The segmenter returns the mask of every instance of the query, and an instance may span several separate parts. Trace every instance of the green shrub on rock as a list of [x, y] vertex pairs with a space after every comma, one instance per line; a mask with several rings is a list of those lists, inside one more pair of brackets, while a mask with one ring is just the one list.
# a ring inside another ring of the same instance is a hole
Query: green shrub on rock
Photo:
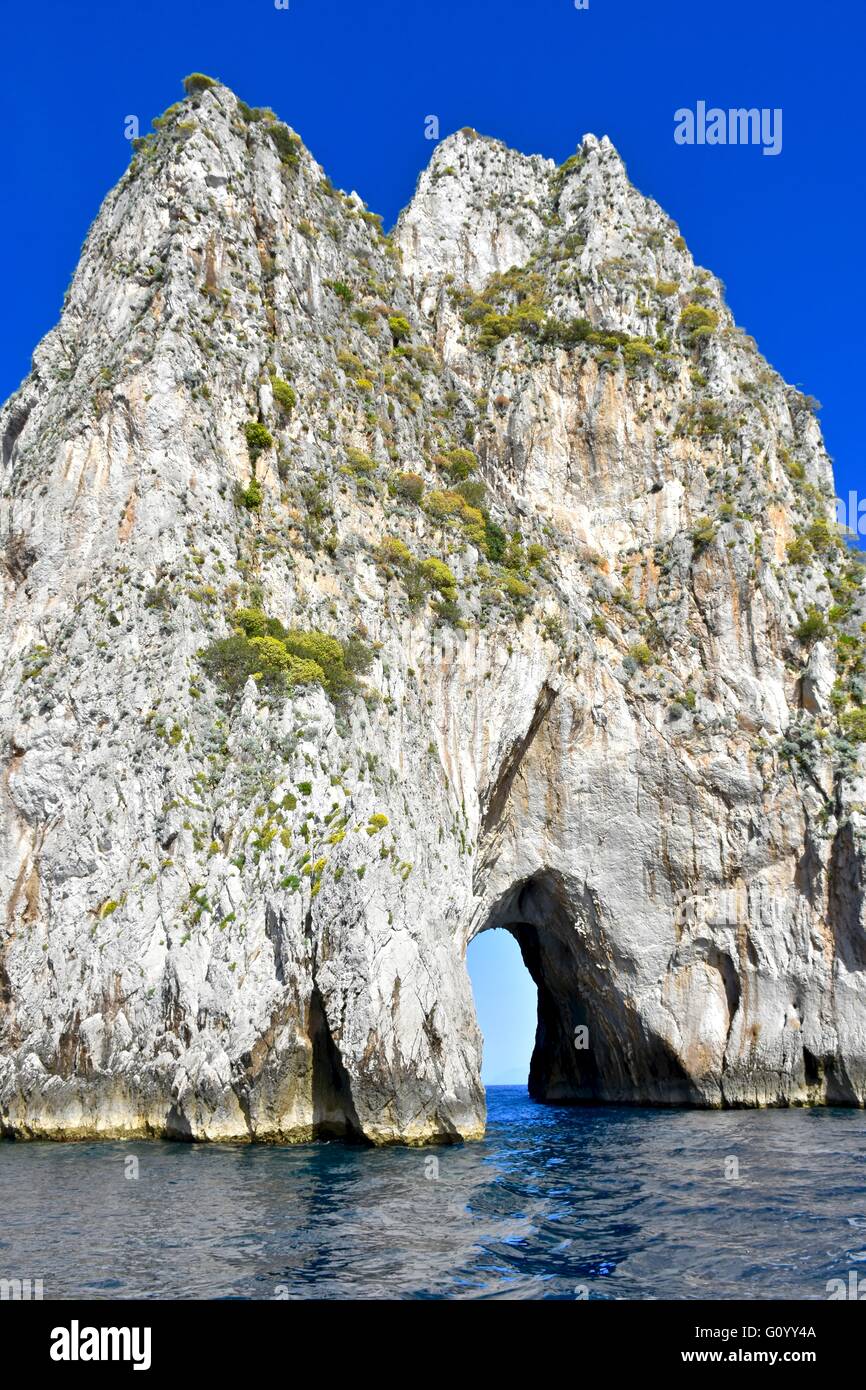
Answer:
[[507, 537], [505, 532], [499, 524], [487, 517], [485, 521], [485, 548], [488, 558], [495, 563], [501, 563], [507, 550]]
[[456, 598], [456, 579], [452, 572], [445, 563], [436, 557], [430, 557], [421, 563], [420, 569], [423, 576], [430, 586], [447, 598]]
[[318, 630], [305, 631], [298, 629], [291, 629], [286, 632], [283, 642], [287, 650], [294, 655], [317, 663], [326, 672], [343, 663], [343, 651], [341, 643], [336, 639]]
[[715, 537], [715, 525], [711, 517], [701, 515], [692, 531], [691, 536], [696, 553], [700, 553], [712, 543]]
[[292, 685], [301, 685], [314, 683], [325, 684], [325, 674], [323, 668], [314, 659], [301, 657], [288, 650], [286, 644], [274, 636], [258, 636], [247, 639], [257, 657], [259, 670], [263, 676], [271, 676], [279, 674], [286, 676]]
[[409, 569], [414, 562], [414, 558], [409, 548], [400, 538], [389, 536], [382, 539], [377, 548], [376, 555], [377, 561], [383, 568], [404, 571]]
[[456, 448], [446, 452], [440, 456], [440, 464], [449, 476], [458, 481], [465, 480], [477, 467], [477, 460], [475, 455], [469, 450], [462, 448]]
[[481, 549], [486, 549], [486, 517], [478, 508], [469, 505], [461, 491], [451, 490], [447, 491], [433, 490], [425, 500], [425, 509], [433, 519], [443, 525], [453, 520], [460, 524], [468, 541]]
[[247, 680], [259, 670], [258, 663], [260, 657], [246, 637], [240, 634], [213, 642], [201, 656], [202, 665], [209, 676], [221, 684], [232, 697], [236, 696], [243, 688]]
[[245, 488], [238, 484], [236, 486], [234, 499], [236, 504], [249, 510], [259, 510], [265, 497], [261, 484], [254, 475]]
[[390, 490], [394, 495], [411, 502], [420, 503], [424, 493], [424, 481], [420, 475], [410, 472], [404, 472], [394, 476], [389, 485]]
[[280, 621], [269, 617], [259, 608], [247, 608], [237, 610], [233, 616], [233, 622], [247, 637], [262, 636], [270, 636], [282, 640], [285, 636], [285, 629]]
[[335, 280], [326, 280], [322, 283], [346, 304], [351, 303], [353, 298], [353, 292], [350, 286], [343, 281]]
[[391, 331], [395, 343], [399, 343], [411, 335], [411, 326], [407, 319], [402, 315], [393, 315], [388, 318], [388, 325]]
[[465, 501], [471, 507], [483, 512], [487, 499], [487, 487], [481, 480], [467, 479], [456, 486], [455, 490]]
[[254, 421], [247, 421], [243, 427], [249, 455], [251, 461], [254, 465], [261, 453], [272, 446], [274, 441], [270, 433], [264, 424]]
[[379, 465], [377, 461], [360, 449], [351, 446], [346, 449], [348, 462], [347, 471], [357, 476], [370, 476], [378, 470]]
[[234, 615], [234, 623], [248, 637], [268, 635], [268, 619], [262, 609], [248, 608], [237, 610]]
[[436, 521], [443, 522], [460, 510], [461, 499], [457, 493], [448, 491], [434, 490], [427, 497], [425, 504], [425, 511]]
[[829, 629], [823, 614], [817, 606], [811, 605], [807, 610], [806, 615], [796, 629], [796, 636], [802, 644], [809, 646], [826, 636]]
[[695, 346], [712, 334], [718, 326], [718, 316], [715, 312], [700, 304], [690, 303], [681, 312], [679, 323], [680, 328], [689, 346]]
[[817, 517], [809, 526], [806, 531], [806, 538], [818, 554], [828, 555], [843, 545], [836, 531], [824, 517]]
[[216, 80], [202, 73], [194, 72], [183, 79], [183, 85], [187, 95], [193, 95], [205, 91], [220, 84]]
[[866, 743], [866, 708], [857, 708], [845, 712], [840, 718], [840, 726], [845, 737], [855, 744]]
[[655, 357], [655, 351], [651, 345], [643, 339], [639, 338], [631, 339], [623, 345], [623, 357], [627, 367], [634, 371], [644, 365], [651, 365]]
[[502, 577], [500, 583], [503, 594], [509, 598], [518, 608], [528, 603], [532, 595], [532, 589], [530, 585], [513, 573], [508, 572]]
[[811, 544], [805, 536], [800, 536], [786, 545], [786, 555], [789, 563], [799, 566], [806, 566], [812, 558], [813, 552]]
[[640, 641], [630, 646], [628, 655], [638, 667], [644, 668], [651, 664], [652, 660], [652, 652], [648, 644], [644, 641]]
[[270, 617], [260, 608], [238, 609], [234, 615], [236, 630], [232, 636], [212, 643], [200, 656], [205, 669], [212, 678], [221, 684], [230, 696], [236, 697], [250, 677], [285, 694], [294, 687], [316, 684], [322, 685], [332, 699], [338, 700], [358, 686], [356, 673], [365, 670], [373, 658], [370, 649], [360, 639], [352, 637], [345, 644], [320, 630], [286, 629], [279, 620]]
[[550, 317], [545, 320], [540, 336], [543, 342], [565, 347], [573, 347], [588, 340], [593, 331], [591, 321], [584, 317], [578, 317], [565, 321]]
[[300, 137], [291, 131], [284, 123], [276, 122], [267, 126], [268, 134], [278, 153], [282, 165], [290, 169], [296, 168], [299, 162]]
[[275, 400], [287, 416], [291, 414], [297, 403], [297, 397], [294, 388], [288, 383], [276, 376], [271, 376], [270, 381], [273, 394]]

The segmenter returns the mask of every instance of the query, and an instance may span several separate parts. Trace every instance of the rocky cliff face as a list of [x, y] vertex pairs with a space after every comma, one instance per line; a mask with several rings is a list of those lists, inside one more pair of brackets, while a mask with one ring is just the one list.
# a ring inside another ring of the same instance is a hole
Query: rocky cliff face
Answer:
[[472, 936], [496, 924], [513, 930], [540, 991], [531, 1087], [538, 1098], [717, 1104], [863, 1103], [866, 1093], [863, 572], [832, 530], [832, 472], [809, 401], [782, 382], [730, 318], [718, 280], [695, 266], [671, 219], [632, 187], [610, 142], [589, 136], [561, 168], [465, 130], [441, 142], [390, 238], [357, 197], [337, 192], [291, 130], [205, 81], [161, 119], [98, 214], [56, 327], [36, 349], [31, 375], [1, 412], [3, 519], [0, 1125], [18, 1136], [148, 1135], [296, 1140], [333, 1132], [408, 1143], [479, 1135], [485, 1125], [479, 1040], [464, 955]]

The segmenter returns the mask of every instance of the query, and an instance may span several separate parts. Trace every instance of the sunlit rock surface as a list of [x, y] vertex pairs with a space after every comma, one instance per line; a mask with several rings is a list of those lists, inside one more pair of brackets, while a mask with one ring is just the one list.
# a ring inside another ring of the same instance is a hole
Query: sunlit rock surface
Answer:
[[[866, 1071], [862, 574], [833, 534], [833, 474], [809, 400], [782, 382], [732, 320], [717, 280], [695, 266], [674, 223], [631, 185], [610, 141], [587, 136], [564, 167], [465, 131], [442, 140], [390, 239], [356, 197], [340, 194], [292, 132], [216, 85], [167, 112], [93, 223], [58, 325], [36, 349], [32, 373], [0, 414], [3, 520], [0, 1126], [17, 1136], [139, 1135], [296, 1141], [328, 1133], [414, 1143], [478, 1136], [485, 1126], [480, 1051], [464, 948], [479, 929], [509, 925], [539, 986], [539, 1029], [529, 1086], [539, 1099], [730, 1105], [864, 1103]], [[319, 682], [282, 641], [286, 630], [336, 637], [343, 655]], [[290, 678], [242, 664], [266, 618]], [[231, 692], [212, 653], [241, 623]]]

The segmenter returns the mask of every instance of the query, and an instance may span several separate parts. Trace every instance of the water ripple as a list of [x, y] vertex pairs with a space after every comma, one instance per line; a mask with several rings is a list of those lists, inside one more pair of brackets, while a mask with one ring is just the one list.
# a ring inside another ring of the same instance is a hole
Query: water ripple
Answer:
[[[0, 1208], [4, 1212], [0, 1278], [43, 1278], [46, 1298], [371, 1298], [645, 1298], [827, 1298], [827, 1281], [864, 1271], [866, 1120], [862, 1111], [820, 1110], [710, 1112], [537, 1106], [520, 1087], [490, 1088], [488, 1134], [481, 1143], [432, 1150], [346, 1148], [336, 1144], [278, 1147], [159, 1144], [0, 1144]], [[138, 1160], [138, 1178], [126, 1178], [131, 1156]]]

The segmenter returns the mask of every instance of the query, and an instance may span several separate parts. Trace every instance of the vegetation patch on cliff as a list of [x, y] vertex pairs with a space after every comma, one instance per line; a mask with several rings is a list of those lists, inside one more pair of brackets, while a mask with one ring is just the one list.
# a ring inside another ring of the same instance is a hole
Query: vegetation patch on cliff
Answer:
[[319, 630], [288, 629], [277, 619], [256, 608], [237, 609], [233, 617], [234, 634], [214, 642], [199, 655], [206, 672], [233, 698], [237, 697], [250, 677], [279, 695], [287, 695], [294, 689], [310, 685], [320, 685], [334, 701], [343, 701], [360, 688], [359, 675], [368, 668], [373, 656], [369, 647], [356, 637], [341, 641]]

